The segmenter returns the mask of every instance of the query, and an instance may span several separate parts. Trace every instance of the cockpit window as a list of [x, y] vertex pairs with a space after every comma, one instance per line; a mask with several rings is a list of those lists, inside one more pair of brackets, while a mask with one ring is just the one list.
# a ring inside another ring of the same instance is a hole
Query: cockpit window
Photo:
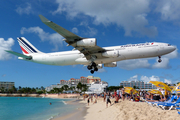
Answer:
[[171, 46], [171, 44], [168, 44], [168, 46]]

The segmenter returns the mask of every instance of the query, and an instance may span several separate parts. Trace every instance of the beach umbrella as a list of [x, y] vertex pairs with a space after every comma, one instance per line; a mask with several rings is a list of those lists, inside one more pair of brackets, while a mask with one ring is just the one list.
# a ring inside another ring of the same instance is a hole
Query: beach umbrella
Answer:
[[171, 92], [171, 89], [168, 87], [169, 86], [164, 83], [159, 81], [151, 81], [149, 82], [153, 84], [157, 87], [160, 87], [161, 88]]
[[125, 90], [131, 90], [135, 88], [130, 87], [125, 87], [124, 86]]
[[176, 86], [169, 86], [169, 87], [172, 91], [175, 87]]
[[147, 92], [149, 92], [149, 93], [162, 95], [162, 93], [158, 90], [153, 89]]
[[135, 93], [139, 94], [137, 90], [133, 89], [133, 94], [137, 94]]
[[175, 87], [174, 88], [172, 91], [174, 93], [175, 93], [179, 94], [180, 92], [180, 83]]
[[125, 88], [124, 91], [129, 94], [130, 94], [133, 88], [131, 87], [123, 87]]
[[134, 94], [138, 93], [139, 92], [134, 89], [135, 88], [129, 87], [125, 87], [125, 92], [129, 94], [131, 94], [131, 90], [133, 93]]

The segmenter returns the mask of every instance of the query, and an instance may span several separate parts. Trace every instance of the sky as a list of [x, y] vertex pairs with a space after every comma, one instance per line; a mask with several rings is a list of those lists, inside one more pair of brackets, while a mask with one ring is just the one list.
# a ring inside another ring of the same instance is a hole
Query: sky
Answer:
[[178, 0], [158, 0], [154, 1], [150, 0], [73, 0], [33, 0], [29, 1], [19, 0], [0, 0], [0, 16], [1, 14], [0, 23], [0, 81], [4, 81], [15, 82], [15, 87], [39, 87], [43, 86], [46, 87], [60, 82], [60, 80], [68, 80], [72, 78], [79, 78], [82, 76], [86, 77], [92, 74], [82, 65], [60, 66], [53, 66], [40, 64], [19, 60], [17, 57], [5, 52], [4, 50], [12, 50], [21, 53], [22, 52], [17, 41], [17, 37], [24, 37], [29, 41], [37, 48], [41, 51], [47, 53], [65, 51], [70, 51], [74, 48], [68, 45], [63, 41], [63, 37], [61, 36], [43, 23], [41, 21], [38, 15], [42, 15], [55, 23], [76, 34], [79, 36], [89, 38], [97, 38], [97, 45], [101, 47], [114, 46], [129, 44], [133, 44], [149, 42], [160, 42], [169, 43], [178, 47], [175, 51], [162, 57], [162, 62], [158, 64], [158, 57], [152, 58], [126, 60], [117, 62], [118, 66], [111, 68], [105, 67], [92, 75], [96, 77], [100, 77], [102, 81], [108, 82], [110, 86], [118, 86], [121, 81], [129, 80], [142, 80], [146, 82], [153, 80], [156, 81], [156, 80], [168, 83], [176, 83], [180, 81], [179, 70], [180, 72], [179, 52], [178, 48], [180, 47], [180, 1]]

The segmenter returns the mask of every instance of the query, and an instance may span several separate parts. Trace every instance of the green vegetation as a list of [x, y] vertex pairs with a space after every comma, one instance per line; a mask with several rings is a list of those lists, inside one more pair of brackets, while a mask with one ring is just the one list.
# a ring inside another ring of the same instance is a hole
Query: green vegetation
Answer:
[[37, 88], [23, 87], [19, 86], [19, 88], [15, 88], [15, 86], [11, 87], [13, 88], [6, 90], [8, 89], [3, 88], [5, 87], [0, 88], [0, 93], [22, 93], [26, 94], [30, 93], [31, 94], [40, 94], [45, 93], [45, 89], [42, 85], [41, 88], [35, 87]]
[[107, 91], [115, 92], [114, 91], [114, 90], [118, 90], [119, 88], [123, 88], [123, 86], [109, 86], [108, 88], [107, 86]]

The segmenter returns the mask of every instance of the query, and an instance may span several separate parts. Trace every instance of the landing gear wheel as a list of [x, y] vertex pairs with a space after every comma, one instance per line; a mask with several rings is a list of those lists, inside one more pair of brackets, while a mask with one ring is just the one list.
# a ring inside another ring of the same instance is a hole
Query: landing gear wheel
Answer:
[[91, 64], [90, 66], [89, 64], [87, 67], [88, 70], [91, 70], [92, 68]]
[[163, 61], [161, 60], [160, 58], [158, 61], [159, 63]]
[[94, 70], [93, 70], [90, 71], [92, 75], [94, 72]]
[[95, 66], [94, 71], [98, 71], [98, 68], [96, 67]]
[[159, 63], [162, 62], [161, 57], [162, 56], [158, 56], [159, 60], [158, 61]]
[[92, 62], [92, 65], [90, 65], [96, 67], [97, 66], [95, 62]]

